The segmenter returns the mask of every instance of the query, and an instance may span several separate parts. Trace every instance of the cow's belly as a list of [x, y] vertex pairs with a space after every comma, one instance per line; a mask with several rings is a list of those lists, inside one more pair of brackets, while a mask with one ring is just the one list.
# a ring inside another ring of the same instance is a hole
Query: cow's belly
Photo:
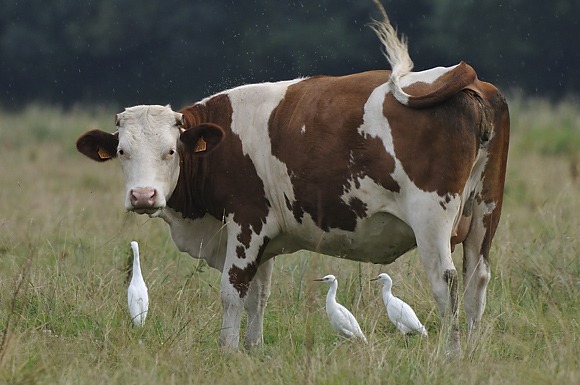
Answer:
[[393, 215], [386, 213], [377, 213], [370, 217], [359, 221], [354, 232], [332, 229], [328, 232], [323, 232], [321, 229], [306, 225], [290, 230], [290, 233], [282, 234], [272, 240], [267, 249], [268, 256], [283, 253], [288, 253], [303, 249], [353, 260], [383, 264], [387, 264], [392, 262], [407, 251], [415, 247], [416, 243], [414, 233], [408, 225]]

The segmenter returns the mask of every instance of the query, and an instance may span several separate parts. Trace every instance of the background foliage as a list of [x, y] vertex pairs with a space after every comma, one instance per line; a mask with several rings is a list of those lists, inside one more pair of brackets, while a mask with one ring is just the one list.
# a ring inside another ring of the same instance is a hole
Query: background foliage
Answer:
[[[346, 0], [293, 1], [287, 2], [263, 0], [240, 1], [226, 0], [106, 0], [81, 2], [74, 0], [24, 0], [4, 2], [0, 16], [0, 103], [6, 108], [20, 108], [35, 100], [50, 104], [105, 103], [119, 106], [154, 103], [180, 106], [226, 88], [244, 83], [285, 79], [318, 74], [340, 75], [365, 70], [387, 68], [386, 60], [382, 57], [378, 40], [365, 25], [371, 17], [379, 17], [372, 1]], [[385, 2], [386, 9], [401, 32], [409, 37], [411, 54], [417, 69], [454, 64], [463, 59], [473, 65], [482, 79], [498, 84], [505, 90], [517, 89], [531, 95], [556, 97], [580, 93], [580, 53], [576, 41], [580, 33], [580, 2], [572, 0], [542, 1], [515, 0], [507, 2], [495, 0], [394, 0]]]

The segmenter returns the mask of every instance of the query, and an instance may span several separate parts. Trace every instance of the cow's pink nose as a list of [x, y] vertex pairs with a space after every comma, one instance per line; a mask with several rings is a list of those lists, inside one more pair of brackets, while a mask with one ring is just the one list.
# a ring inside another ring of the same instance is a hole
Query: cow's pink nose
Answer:
[[156, 192], [154, 188], [150, 187], [138, 187], [130, 190], [130, 199], [131, 203], [134, 208], [150, 208], [154, 206], [156, 198]]

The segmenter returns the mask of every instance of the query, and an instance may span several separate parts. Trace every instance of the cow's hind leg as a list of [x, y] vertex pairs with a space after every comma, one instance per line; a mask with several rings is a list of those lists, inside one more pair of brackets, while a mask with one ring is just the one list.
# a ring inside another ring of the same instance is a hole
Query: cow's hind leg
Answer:
[[497, 92], [493, 97], [489, 98], [486, 111], [490, 114], [487, 128], [492, 130], [485, 135], [492, 139], [487, 143], [482, 143], [482, 152], [485, 156], [485, 167], [478, 186], [473, 205], [473, 217], [467, 238], [463, 241], [464, 253], [463, 277], [464, 281], [464, 304], [470, 335], [480, 322], [486, 302], [486, 291], [490, 277], [489, 253], [492, 240], [499, 222], [502, 204], [509, 140], [509, 113], [505, 99]]
[[485, 221], [489, 228], [489, 215], [485, 215], [485, 211], [489, 211], [482, 201], [474, 207], [474, 214], [468, 236], [463, 243], [463, 279], [464, 295], [463, 300], [467, 319], [468, 329], [470, 333], [475, 329], [480, 322], [486, 303], [486, 291], [488, 283], [490, 279], [490, 270], [488, 258], [491, 240]]
[[264, 314], [268, 299], [270, 294], [271, 278], [273, 267], [274, 259], [269, 259], [261, 264], [258, 269], [256, 275], [252, 281], [249, 288], [248, 295], [244, 303], [244, 306], [247, 313], [247, 325], [245, 337], [245, 348], [252, 348], [263, 344], [263, 324]]
[[489, 254], [492, 240], [496, 230], [501, 212], [503, 185], [495, 189], [483, 187], [486, 194], [477, 195], [474, 203], [472, 220], [468, 235], [463, 244], [464, 253], [463, 270], [464, 302], [464, 307], [466, 314], [469, 332], [474, 331], [480, 322], [486, 303], [487, 286], [490, 278]]
[[[458, 317], [458, 275], [451, 257], [451, 248], [450, 241], [454, 218], [459, 209], [459, 203], [452, 200], [445, 210], [440, 205], [417, 207], [414, 211], [419, 214], [413, 221], [412, 227], [416, 237], [418, 250], [423, 264], [431, 283], [433, 293], [442, 321], [442, 330], [445, 334], [445, 339], [447, 343], [447, 354], [455, 355], [460, 352]], [[427, 221], [420, 213], [431, 213]]]

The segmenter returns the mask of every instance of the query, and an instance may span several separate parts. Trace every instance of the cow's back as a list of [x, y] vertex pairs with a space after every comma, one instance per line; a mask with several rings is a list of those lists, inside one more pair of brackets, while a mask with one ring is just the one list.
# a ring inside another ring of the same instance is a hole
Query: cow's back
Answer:
[[[344, 77], [318, 77], [305, 80], [289, 87], [284, 98], [273, 112], [268, 124], [273, 154], [287, 165], [289, 172], [299, 184], [295, 188], [304, 189], [302, 202], [321, 192], [311, 191], [322, 183], [329, 187], [322, 192], [322, 200], [326, 202], [337, 201], [348, 182], [367, 175], [388, 191], [398, 192], [405, 181], [396, 177], [403, 172], [422, 190], [441, 194], [459, 192], [470, 171], [464, 164], [473, 161], [477, 153], [479, 123], [482, 114], [475, 96], [467, 92], [460, 92], [443, 101], [428, 108], [414, 109], [401, 104], [389, 94], [387, 86], [389, 71], [373, 71]], [[396, 162], [403, 166], [395, 172]]]

